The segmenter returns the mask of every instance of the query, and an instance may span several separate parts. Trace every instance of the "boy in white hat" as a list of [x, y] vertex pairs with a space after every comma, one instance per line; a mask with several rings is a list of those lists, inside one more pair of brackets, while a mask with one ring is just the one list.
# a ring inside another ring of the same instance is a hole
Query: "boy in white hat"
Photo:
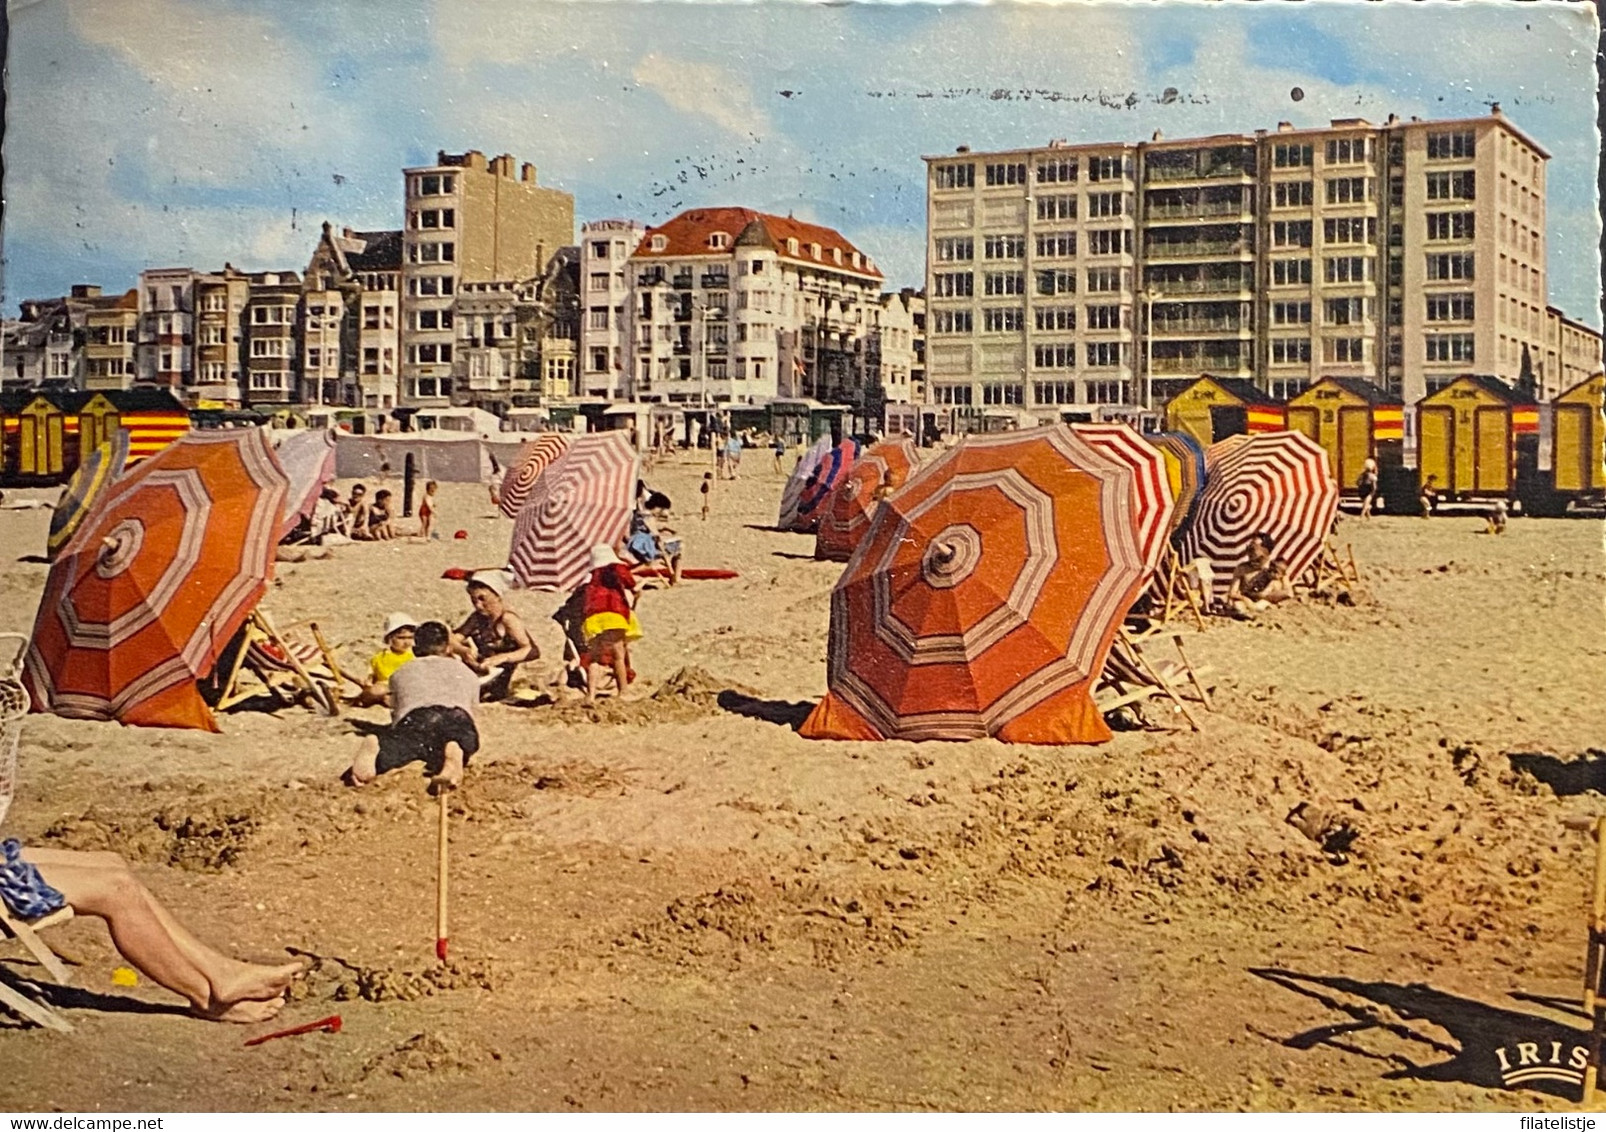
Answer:
[[393, 674], [401, 667], [414, 659], [413, 644], [417, 621], [408, 614], [395, 612], [386, 619], [383, 636], [386, 647], [371, 658], [368, 680], [355, 702], [357, 706], [389, 705], [389, 682]]

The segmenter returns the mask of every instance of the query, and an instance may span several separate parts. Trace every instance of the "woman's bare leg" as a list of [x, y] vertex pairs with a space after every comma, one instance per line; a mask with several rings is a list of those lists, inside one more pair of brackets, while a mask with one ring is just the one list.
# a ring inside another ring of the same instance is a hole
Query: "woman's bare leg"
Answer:
[[272, 1017], [283, 1005], [285, 991], [302, 966], [296, 962], [277, 967], [248, 963], [226, 957], [197, 939], [142, 885], [122, 859], [115, 854], [29, 848], [27, 857], [76, 912], [105, 919], [118, 951], [150, 979], [188, 999], [196, 1013], [218, 1020], [250, 1022]]

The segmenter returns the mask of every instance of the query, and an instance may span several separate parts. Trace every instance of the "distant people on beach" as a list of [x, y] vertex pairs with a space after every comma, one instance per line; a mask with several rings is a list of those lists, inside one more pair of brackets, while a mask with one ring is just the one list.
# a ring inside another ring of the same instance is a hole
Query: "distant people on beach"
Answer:
[[438, 488], [438, 481], [431, 480], [426, 482], [423, 495], [418, 508], [419, 534], [426, 541], [439, 535], [434, 531], [437, 513], [436, 496]]
[[714, 474], [705, 472], [700, 486], [701, 504], [701, 519], [705, 521], [709, 518], [711, 497], [714, 479]]
[[1262, 611], [1273, 605], [1289, 600], [1293, 595], [1287, 576], [1286, 564], [1273, 556], [1274, 540], [1269, 533], [1262, 532], [1254, 535], [1245, 559], [1234, 569], [1226, 601], [1227, 607], [1240, 616], [1250, 616], [1252, 611]]
[[1428, 474], [1422, 483], [1419, 497], [1420, 511], [1422, 518], [1430, 518], [1438, 505], [1439, 493], [1437, 487], [1437, 476], [1433, 474]]
[[370, 506], [367, 496], [367, 487], [360, 482], [353, 485], [345, 504], [347, 535], [355, 539], [365, 538], [369, 519]]
[[367, 510], [367, 522], [365, 528], [356, 537], [368, 541], [387, 541], [396, 537], [392, 496], [390, 489], [381, 489], [374, 494], [372, 503]]
[[1364, 462], [1362, 471], [1357, 480], [1357, 491], [1361, 499], [1360, 517], [1365, 519], [1370, 517], [1377, 497], [1379, 486], [1378, 465], [1374, 459], [1368, 458]]
[[1496, 535], [1504, 534], [1508, 524], [1509, 507], [1506, 500], [1496, 499], [1486, 518], [1486, 533]]

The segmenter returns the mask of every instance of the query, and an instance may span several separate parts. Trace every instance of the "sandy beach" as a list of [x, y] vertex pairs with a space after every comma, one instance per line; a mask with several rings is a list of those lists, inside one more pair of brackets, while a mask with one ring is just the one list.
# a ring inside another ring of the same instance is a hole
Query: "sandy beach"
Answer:
[[[31, 717], [23, 734], [20, 789], [6, 833], [47, 845], [118, 850], [201, 937], [245, 958], [282, 959], [288, 946], [321, 958], [276, 1024], [233, 1028], [188, 1019], [161, 988], [113, 986], [118, 959], [100, 922], [80, 918], [50, 936], [77, 963], [68, 1036], [0, 1027], [0, 1108], [20, 1110], [533, 1109], [1470, 1109], [1571, 1107], [1577, 1091], [1560, 1083], [1505, 1089], [1495, 1049], [1518, 1041], [1585, 1040], [1580, 994], [1592, 847], [1562, 819], [1606, 810], [1602, 524], [1518, 518], [1497, 538], [1475, 517], [1344, 519], [1337, 544], [1352, 547], [1364, 578], [1355, 606], [1298, 603], [1250, 624], [1214, 619], [1185, 646], [1216, 688], [1196, 734], [1176, 718], [1097, 747], [807, 742], [793, 730], [824, 690], [828, 598], [841, 564], [812, 561], [813, 537], [771, 531], [782, 482], [766, 454], [748, 453], [740, 480], [717, 484], [708, 521], [698, 519], [696, 484], [709, 465], [684, 456], [645, 474], [674, 500], [688, 566], [729, 567], [741, 576], [650, 591], [641, 602], [640, 702], [484, 707], [485, 748], [454, 801], [452, 962], [433, 964], [434, 806], [415, 767], [356, 792], [338, 784], [370, 708], [326, 720], [303, 708], [227, 713], [220, 736]], [[439, 528], [468, 538], [341, 546], [330, 559], [282, 565], [264, 606], [281, 625], [315, 619], [351, 666], [364, 667], [390, 611], [461, 621], [468, 600], [443, 569], [500, 565], [512, 530], [476, 486], [442, 485]], [[44, 579], [45, 511], [0, 511], [0, 629], [28, 632]], [[544, 654], [520, 681], [542, 689], [561, 655], [555, 594], [512, 593]], [[338, 1013], [344, 1029], [241, 1048], [248, 1036]], [[1285, 820], [1301, 803], [1318, 837]]]

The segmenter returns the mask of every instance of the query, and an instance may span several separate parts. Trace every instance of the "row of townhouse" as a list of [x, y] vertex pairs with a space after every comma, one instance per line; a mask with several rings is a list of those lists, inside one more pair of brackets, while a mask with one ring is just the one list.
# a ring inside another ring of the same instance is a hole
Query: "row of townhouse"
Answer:
[[1518, 382], [1526, 375], [1540, 396], [1551, 396], [1601, 368], [1601, 335], [1546, 303], [1545, 169], [1549, 154], [1495, 107], [1482, 118], [1443, 121], [1338, 119], [1317, 130], [1279, 123], [1275, 131], [1134, 143], [1068, 145], [927, 157], [927, 291], [930, 300], [929, 397], [976, 414], [995, 404], [1053, 408], [1148, 403], [1153, 381], [1212, 375], [1251, 379], [1278, 396], [1291, 396], [1323, 376], [1364, 377], [1412, 402], [1473, 368]]

